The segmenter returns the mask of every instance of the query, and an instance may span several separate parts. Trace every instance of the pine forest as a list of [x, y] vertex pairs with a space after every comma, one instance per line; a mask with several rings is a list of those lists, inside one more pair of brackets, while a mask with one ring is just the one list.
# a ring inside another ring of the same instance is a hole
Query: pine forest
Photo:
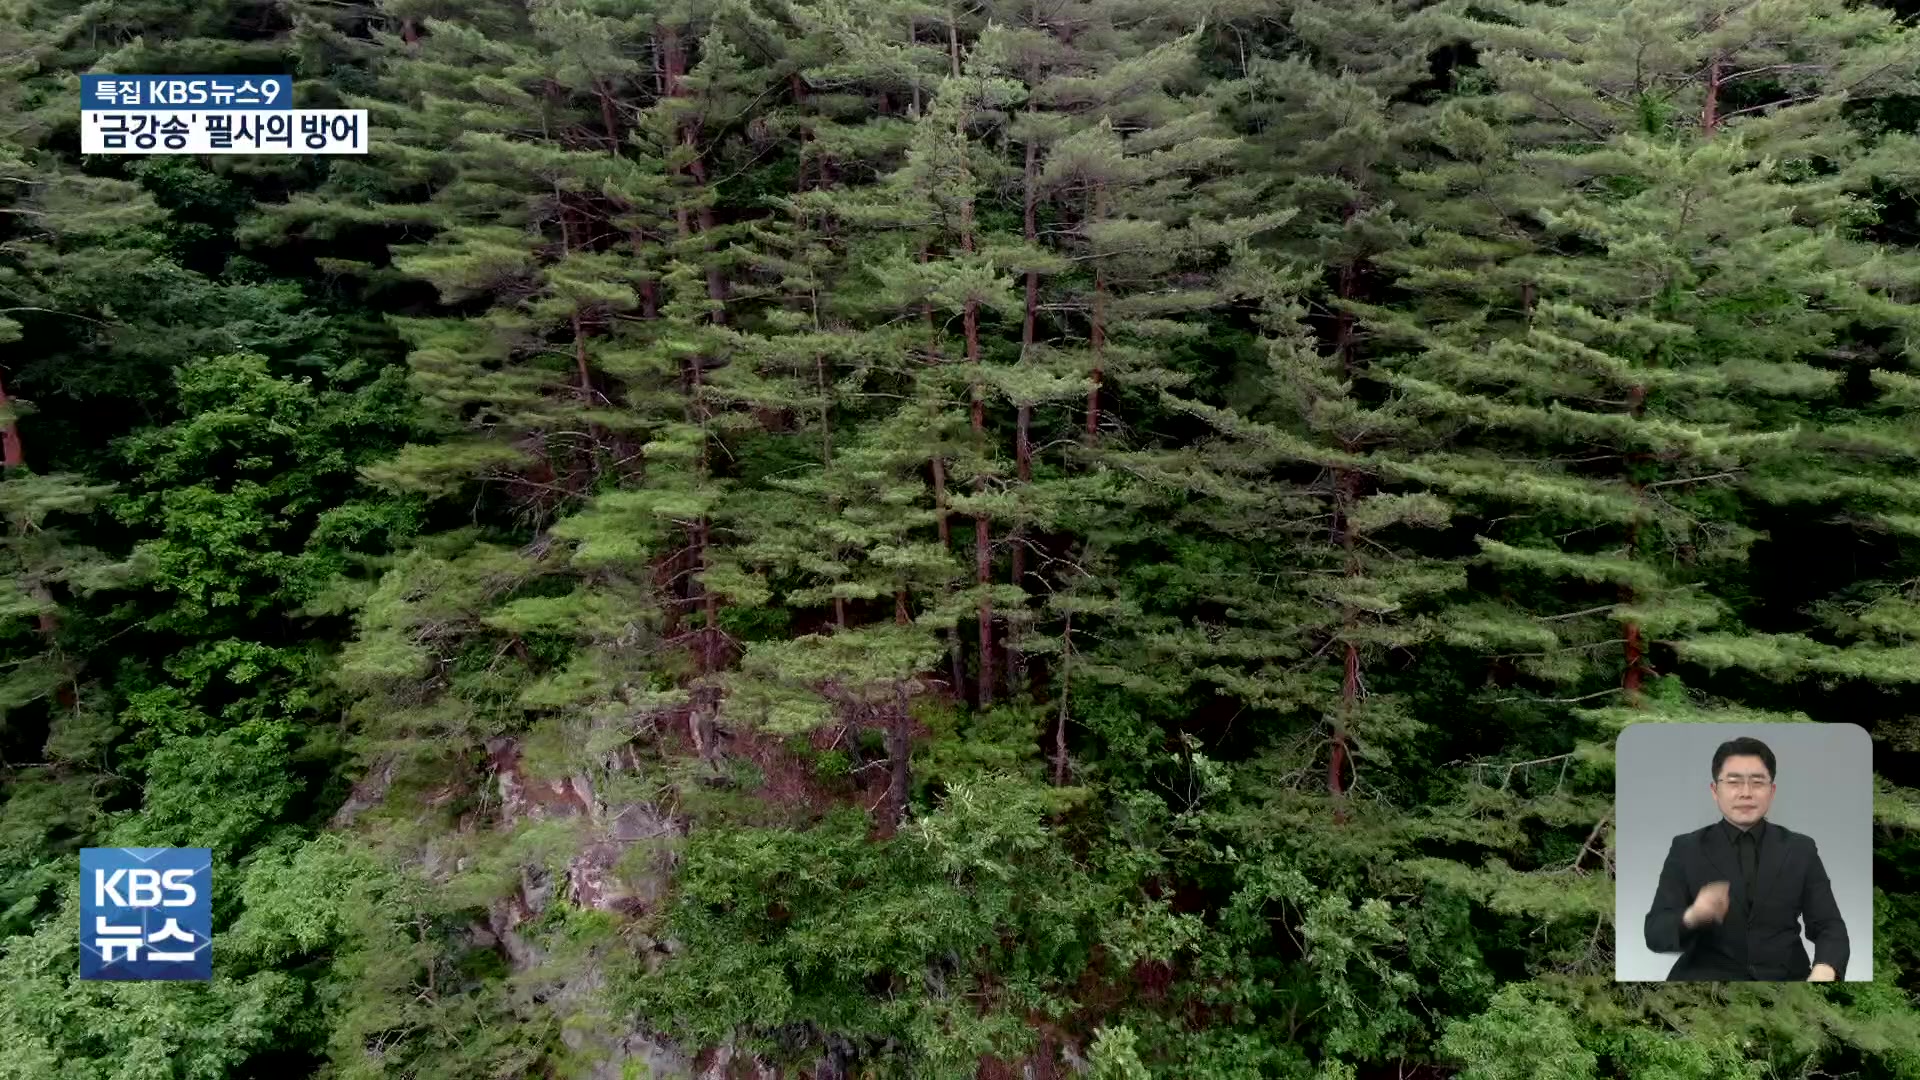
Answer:
[[[721, 1080], [1255, 1080], [1920, 1080], [1920, 3], [1871, 0], [0, 0], [0, 561], [0, 1078], [7, 1080]], [[1808, 985], [1615, 982], [1615, 877], [1615, 736], [1633, 723], [1858, 723], [1874, 748], [1872, 981]], [[365, 155], [82, 154], [81, 74], [290, 74], [298, 107], [368, 110]], [[216, 976], [200, 984], [79, 979], [80, 848], [210, 847]]]

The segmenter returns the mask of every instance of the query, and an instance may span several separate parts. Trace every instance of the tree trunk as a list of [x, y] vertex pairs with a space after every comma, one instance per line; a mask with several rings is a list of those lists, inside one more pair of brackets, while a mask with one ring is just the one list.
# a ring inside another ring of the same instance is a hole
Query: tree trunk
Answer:
[[[947, 505], [944, 459], [936, 454], [931, 461], [931, 468], [938, 534], [943, 551], [951, 551], [951, 529]], [[966, 687], [960, 635], [957, 627], [949, 626], [943, 632], [950, 640], [950, 658], [952, 682], [955, 694], [964, 700]]]
[[[1030, 139], [1026, 147], [1023, 174], [1023, 235], [1029, 244], [1037, 244], [1037, 142]], [[1031, 482], [1031, 405], [1023, 402], [1017, 407], [1016, 428], [1016, 464], [1018, 481], [1023, 487]], [[1025, 275], [1025, 299], [1022, 338], [1022, 362], [1028, 362], [1036, 339], [1038, 302], [1038, 273], [1031, 269]], [[1017, 520], [1010, 533], [1011, 582], [1023, 591], [1026, 583], [1025, 524]], [[1026, 681], [1027, 666], [1014, 629], [1010, 623], [1007, 650], [1009, 692], [1018, 692]]]
[[[1341, 707], [1334, 726], [1329, 762], [1328, 791], [1334, 805], [1334, 821], [1343, 825], [1349, 818], [1346, 777], [1350, 738], [1359, 705], [1361, 685], [1361, 655], [1354, 639], [1358, 628], [1358, 612], [1348, 606], [1343, 615], [1344, 667]], [[1339, 468], [1335, 472], [1335, 527], [1344, 553], [1343, 571], [1349, 578], [1359, 576], [1363, 569], [1357, 554], [1350, 517], [1363, 479], [1357, 472]], [[1353, 376], [1356, 347], [1354, 315], [1342, 304], [1338, 319], [1335, 346], [1344, 380]], [[1364, 260], [1355, 256], [1340, 268], [1337, 291], [1342, 302], [1354, 300]], [[1350, 202], [1343, 210], [1343, 224], [1351, 221], [1360, 208], [1357, 202]], [[1350, 453], [1359, 449], [1342, 441], [1342, 449]]]
[[1722, 62], [1719, 58], [1709, 64], [1708, 78], [1702, 115], [1702, 125], [1704, 134], [1711, 136], [1716, 132], [1719, 121], [1718, 108], [1722, 82], [1721, 78]]
[[[25, 465], [23, 448], [17, 419], [9, 416], [0, 430], [0, 459], [8, 472]], [[12, 402], [5, 389], [4, 384], [0, 382], [0, 408], [10, 407]]]
[[[796, 175], [796, 192], [804, 192], [807, 188], [807, 177], [809, 162], [808, 150], [813, 141], [813, 128], [809, 125], [802, 125], [800, 132], [800, 142]], [[789, 87], [796, 107], [804, 107], [807, 99], [807, 87], [799, 72], [795, 71], [789, 75]]]
[[601, 117], [611, 152], [615, 157], [619, 156], [621, 147], [621, 139], [614, 106], [614, 96], [604, 81], [596, 78], [595, 87], [601, 110]]
[[[832, 442], [829, 424], [828, 386], [826, 377], [824, 353], [816, 353], [816, 378], [822, 397], [822, 415], [821, 419], [823, 435], [822, 455], [823, 471], [831, 475], [833, 469]], [[847, 609], [845, 597], [836, 595], [833, 599], [835, 628], [845, 630], [847, 626]], [[840, 497], [830, 494], [828, 500], [828, 515], [830, 520], [837, 520], [842, 510]], [[837, 543], [832, 546], [830, 555], [837, 563], [845, 554], [842, 546]]]
[[[1622, 684], [1628, 704], [1636, 708], [1642, 706], [1643, 668], [1644, 653], [1640, 626], [1630, 619], [1624, 626], [1626, 663]], [[1631, 602], [1633, 597], [1630, 590], [1623, 590], [1623, 602]]]
[[[689, 527], [691, 538], [687, 592], [688, 607], [698, 606], [703, 618], [695, 648], [700, 682], [690, 719], [693, 737], [703, 760], [713, 757], [716, 726], [714, 718], [715, 693], [712, 687], [706, 684], [718, 667], [718, 597], [696, 580], [694, 571], [711, 568], [710, 522], [704, 515]], [[709, 450], [704, 434], [709, 418], [704, 396], [701, 358], [689, 357], [682, 376], [688, 395], [689, 419], [700, 424], [703, 432], [696, 468], [698, 477], [707, 478], [710, 463]], [[658, 36], [663, 62], [665, 92], [672, 97], [685, 97], [686, 56], [676, 28], [664, 27]], [[678, 237], [683, 241], [692, 235], [694, 225], [684, 201], [675, 210]], [[696, 152], [683, 173], [676, 167], [676, 174], [690, 174], [696, 185], [704, 186], [706, 179], [704, 162]], [[679, 133], [684, 146], [697, 149], [696, 127], [689, 122]], [[699, 219], [701, 233], [711, 230], [711, 213], [702, 209]], [[709, 267], [709, 296], [714, 295], [714, 270]], [[717, 309], [710, 315], [716, 322], [723, 321], [724, 313]]]
[[[1344, 303], [1354, 300], [1359, 292], [1359, 283], [1367, 262], [1363, 255], [1356, 255], [1341, 267], [1337, 284], [1338, 295], [1343, 302], [1338, 317], [1335, 346], [1344, 378], [1352, 378], [1355, 359], [1355, 319]], [[1343, 226], [1349, 225], [1362, 207], [1357, 199], [1343, 206], [1342, 215]]]
[[908, 707], [905, 686], [896, 686], [896, 700], [890, 712], [886, 738], [890, 764], [889, 774], [887, 826], [890, 832], [905, 819], [909, 803], [911, 780], [911, 715]]
[[571, 314], [571, 320], [579, 393], [582, 400], [591, 404], [593, 393], [591, 373], [586, 344], [586, 337], [580, 312], [577, 306]]
[[[1096, 252], [1090, 335], [1090, 345], [1093, 356], [1091, 376], [1092, 385], [1087, 396], [1085, 434], [1089, 442], [1097, 438], [1100, 415], [1100, 392], [1103, 380], [1103, 352], [1105, 341], [1104, 308], [1104, 274]], [[1096, 181], [1093, 211], [1088, 222], [1097, 222], [1104, 209], [1103, 188]]]
[[[1344, 824], [1348, 819], [1346, 771], [1350, 736], [1358, 710], [1361, 686], [1361, 659], [1355, 638], [1358, 628], [1359, 613], [1348, 606], [1343, 615], [1344, 674], [1340, 711], [1333, 728], [1328, 777], [1328, 791], [1334, 806], [1335, 824]], [[1361, 484], [1359, 473], [1341, 469], [1336, 475], [1335, 528], [1338, 532], [1345, 557], [1344, 573], [1349, 577], [1359, 576], [1362, 569], [1356, 551], [1350, 516]]]
[[[971, 411], [970, 421], [976, 444], [984, 460], [985, 443], [984, 418], [985, 389], [979, 373], [982, 364], [978, 301], [970, 295], [965, 304], [963, 318], [966, 358], [973, 373], [970, 387]], [[983, 592], [977, 608], [978, 633], [980, 653], [977, 680], [978, 708], [985, 709], [991, 707], [994, 691], [992, 603]], [[991, 533], [989, 516], [983, 511], [975, 516], [975, 560], [976, 582], [984, 590], [992, 584]], [[970, 197], [961, 206], [962, 250], [968, 253], [974, 252], [973, 203]], [[984, 465], [973, 481], [974, 494], [981, 496], [987, 491]]]
[[[25, 467], [24, 450], [17, 419], [9, 417], [0, 429], [0, 464], [8, 475]], [[28, 586], [29, 596], [46, 607], [36, 619], [38, 631], [43, 638], [50, 640], [59, 628], [59, 619], [53, 608], [54, 601], [51, 590], [45, 581], [34, 578]], [[58, 691], [58, 700], [62, 705], [71, 706], [75, 699], [72, 682], [64, 682]], [[4, 384], [0, 382], [0, 408], [8, 408], [12, 402], [5, 389]], [[24, 531], [26, 527], [24, 523], [16, 523], [16, 531]]]
[[1057, 712], [1054, 743], [1054, 782], [1056, 786], [1064, 786], [1067, 778], [1067, 728], [1069, 713], [1069, 698], [1072, 648], [1071, 637], [1071, 611], [1065, 615], [1061, 663], [1061, 679], [1060, 700]]
[[[706, 683], [717, 668], [716, 660], [717, 598], [698, 581], [693, 571], [708, 569], [712, 563], [709, 549], [710, 525], [704, 514], [691, 527], [692, 540], [687, 581], [689, 602], [697, 601], [703, 617], [696, 644], [697, 672], [702, 684], [694, 696], [694, 707], [691, 717], [695, 744], [703, 761], [712, 757], [714, 743], [713, 692]], [[691, 356], [688, 363], [688, 377], [691, 396], [689, 404], [705, 431], [706, 413], [699, 358]], [[704, 479], [708, 469], [708, 449], [703, 436], [697, 460], [697, 475]]]
[[[709, 298], [713, 302], [710, 317], [714, 323], [724, 325], [727, 321], [725, 305], [729, 296], [728, 284], [721, 267], [710, 263], [706, 271]], [[702, 234], [710, 234], [715, 226], [712, 207], [707, 200], [703, 200], [698, 212], [699, 227]], [[703, 158], [696, 154], [689, 163], [689, 168], [697, 184], [704, 187], [707, 182], [707, 173]], [[686, 144], [690, 149], [696, 147], [696, 132], [690, 127], [685, 136]], [[707, 249], [711, 254], [712, 250], [710, 243]]]
[[[1642, 691], [1645, 668], [1645, 650], [1641, 628], [1636, 621], [1629, 619], [1624, 623], [1623, 634], [1625, 641], [1625, 668], [1622, 679], [1622, 687], [1627, 704], [1635, 708], [1643, 706]], [[1645, 386], [1637, 385], [1630, 389], [1628, 394], [1629, 414], [1636, 419], [1643, 415], [1646, 391]], [[1639, 523], [1637, 517], [1627, 525], [1627, 558], [1632, 559], [1639, 544]], [[1643, 488], [1637, 477], [1630, 477], [1630, 484], [1637, 505], [1642, 498]], [[1621, 588], [1621, 603], [1630, 604], [1637, 598], [1634, 591], [1629, 585]], [[1640, 459], [1640, 455], [1628, 455], [1629, 470]]]
[[[664, 91], [667, 96], [677, 98], [686, 96], [683, 80], [685, 72], [685, 55], [676, 29], [667, 26], [657, 35], [663, 75]], [[680, 238], [684, 239], [691, 235], [692, 229], [689, 209], [682, 203], [676, 207], [677, 232]], [[673, 167], [674, 176], [684, 175], [682, 166], [677, 165]], [[682, 132], [683, 141], [691, 142], [690, 133]]]
[[[947, 508], [944, 458], [937, 454], [930, 460], [939, 540], [943, 551], [951, 551], [951, 534]], [[949, 626], [941, 632], [948, 640], [953, 693], [963, 701], [967, 695], [960, 633], [956, 627]], [[928, 352], [931, 359], [938, 361], [942, 356], [931, 303], [922, 302], [922, 315], [929, 337]], [[929, 248], [923, 244], [918, 253], [918, 261], [924, 265], [929, 259]]]
[[821, 396], [821, 415], [823, 468], [831, 468], [832, 463], [831, 398], [831, 385], [828, 379], [824, 353], [816, 353], [816, 380]]
[[1349, 640], [1346, 645], [1341, 718], [1335, 725], [1329, 762], [1328, 789], [1334, 804], [1334, 819], [1337, 824], [1344, 824], [1350, 819], [1346, 798], [1345, 772], [1351, 716], [1357, 707], [1359, 692], [1360, 661], [1357, 646]]
[[665, 95], [680, 98], [685, 93], [682, 82], [685, 72], [685, 54], [676, 28], [667, 26], [662, 28], [656, 38], [661, 48]]

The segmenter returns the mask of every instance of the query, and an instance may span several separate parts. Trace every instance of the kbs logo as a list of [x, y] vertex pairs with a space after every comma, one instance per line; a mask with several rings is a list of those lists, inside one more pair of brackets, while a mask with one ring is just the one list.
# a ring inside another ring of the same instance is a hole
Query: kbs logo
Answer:
[[86, 848], [81, 852], [81, 978], [107, 980], [211, 980], [210, 936], [211, 927], [210, 850], [202, 848]]

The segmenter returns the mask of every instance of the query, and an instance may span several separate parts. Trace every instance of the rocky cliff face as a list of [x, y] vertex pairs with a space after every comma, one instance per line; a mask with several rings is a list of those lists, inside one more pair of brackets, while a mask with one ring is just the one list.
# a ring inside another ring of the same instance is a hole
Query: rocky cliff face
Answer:
[[[656, 910], [668, 893], [673, 867], [670, 848], [657, 842], [684, 835], [684, 825], [658, 808], [639, 801], [607, 805], [584, 772], [557, 779], [530, 778], [523, 769], [519, 741], [499, 737], [488, 742], [488, 763], [500, 802], [496, 828], [509, 831], [529, 822], [564, 819], [577, 823], [582, 832], [580, 847], [567, 863], [563, 880], [554, 881], [540, 867], [521, 867], [519, 886], [490, 910], [487, 929], [519, 974], [536, 969], [542, 957], [519, 929], [542, 914], [557, 894], [576, 907], [634, 917]], [[645, 1065], [642, 1075], [661, 1080], [696, 1077], [696, 1058], [655, 1033], [616, 1021], [611, 1026], [619, 1033], [591, 1032], [591, 1028], [565, 1026], [563, 1039], [586, 1059], [597, 1059], [593, 1080], [623, 1080], [629, 1061]], [[601, 986], [597, 973], [590, 972], [553, 988], [546, 1003], [564, 1012], [587, 1008]], [[636, 845], [656, 848], [638, 871], [625, 859]], [[672, 950], [668, 942], [646, 941], [642, 945], [661, 955]]]
[[[530, 823], [564, 821], [578, 829], [579, 842], [560, 876], [539, 865], [521, 865], [514, 888], [490, 906], [484, 923], [469, 928], [472, 944], [500, 950], [515, 975], [538, 977], [545, 956], [526, 929], [559, 897], [573, 906], [635, 920], [657, 910], [667, 896], [674, 867], [671, 841], [685, 834], [685, 825], [657, 807], [637, 800], [608, 804], [584, 771], [557, 779], [529, 776], [518, 739], [502, 737], [487, 742], [487, 783], [496, 802], [484, 815], [468, 814], [459, 820], [462, 833], [485, 827], [508, 834]], [[542, 1006], [559, 1014], [563, 1042], [591, 1067], [590, 1080], [624, 1080], [636, 1074], [656, 1080], [718, 1080], [736, 1065], [737, 1055], [727, 1052], [692, 1053], [639, 1024], [638, 1019], [595, 1016], [604, 979], [591, 965], [542, 989]], [[396, 769], [391, 760], [377, 762], [334, 817], [335, 828], [351, 828], [365, 813], [387, 802]], [[466, 868], [467, 858], [450, 861], [432, 851], [421, 851], [421, 865], [430, 877], [443, 881]], [[670, 953], [673, 945], [640, 936], [640, 947], [661, 958]], [[428, 796], [426, 809], [436, 809], [458, 793], [451, 787]], [[617, 755], [608, 763], [616, 769], [633, 765], [632, 759]]]
[[[575, 831], [564, 862], [519, 865], [513, 887], [489, 907], [484, 921], [468, 929], [472, 945], [499, 950], [514, 975], [534, 980], [539, 1007], [554, 1013], [564, 1042], [591, 1080], [788, 1080], [854, 1080], [861, 1052], [836, 1034], [812, 1030], [790, 1032], [789, 1044], [814, 1058], [812, 1066], [786, 1071], [735, 1045], [684, 1047], [650, 1029], [641, 1017], [605, 1015], [605, 978], [594, 964], [549, 965], [532, 926], [558, 900], [579, 909], [609, 913], [628, 926], [620, 947], [639, 949], [654, 963], [676, 952], [676, 942], [651, 938], [639, 926], [668, 900], [678, 840], [687, 834], [687, 824], [657, 804], [637, 799], [605, 799], [586, 770], [558, 777], [534, 775], [524, 759], [521, 740], [502, 736], [486, 743], [484, 806], [459, 818], [458, 833], [469, 838], [486, 829], [503, 836], [538, 823], [564, 823]], [[1072, 1042], [1048, 1031], [1033, 1054], [1021, 1061], [983, 1060], [976, 1075], [983, 1080], [1047, 1080], [1086, 1072]], [[389, 801], [396, 770], [392, 761], [377, 762], [334, 817], [335, 828], [351, 828], [364, 813]], [[428, 876], [444, 882], [469, 866], [470, 858], [423, 849], [418, 858]], [[631, 750], [622, 749], [601, 762], [609, 777], [636, 774], [641, 766]], [[460, 792], [452, 785], [428, 795], [423, 810], [443, 810]], [[886, 791], [884, 778], [861, 801], [871, 801]], [[758, 760], [750, 744], [734, 748]], [[784, 775], [769, 761], [769, 775]]]

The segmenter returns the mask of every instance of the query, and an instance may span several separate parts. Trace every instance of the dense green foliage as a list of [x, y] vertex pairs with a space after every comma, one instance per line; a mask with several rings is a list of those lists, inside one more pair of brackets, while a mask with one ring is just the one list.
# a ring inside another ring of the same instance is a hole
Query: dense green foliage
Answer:
[[[1920, 1076], [1920, 789], [1901, 785], [1920, 749], [1920, 34], [1895, 7], [1831, 0], [540, 0], [285, 0], [0, 0], [0, 512], [0, 1078], [1006, 1077], [1561, 1080]], [[1859, 722], [1877, 752], [1872, 982], [1795, 986], [1613, 983], [1613, 736], [1632, 722]], [[299, 105], [370, 110], [366, 157], [81, 157], [79, 73], [291, 72]], [[152, 844], [215, 849], [216, 976], [211, 984], [80, 982], [75, 937], [79, 848]]]

